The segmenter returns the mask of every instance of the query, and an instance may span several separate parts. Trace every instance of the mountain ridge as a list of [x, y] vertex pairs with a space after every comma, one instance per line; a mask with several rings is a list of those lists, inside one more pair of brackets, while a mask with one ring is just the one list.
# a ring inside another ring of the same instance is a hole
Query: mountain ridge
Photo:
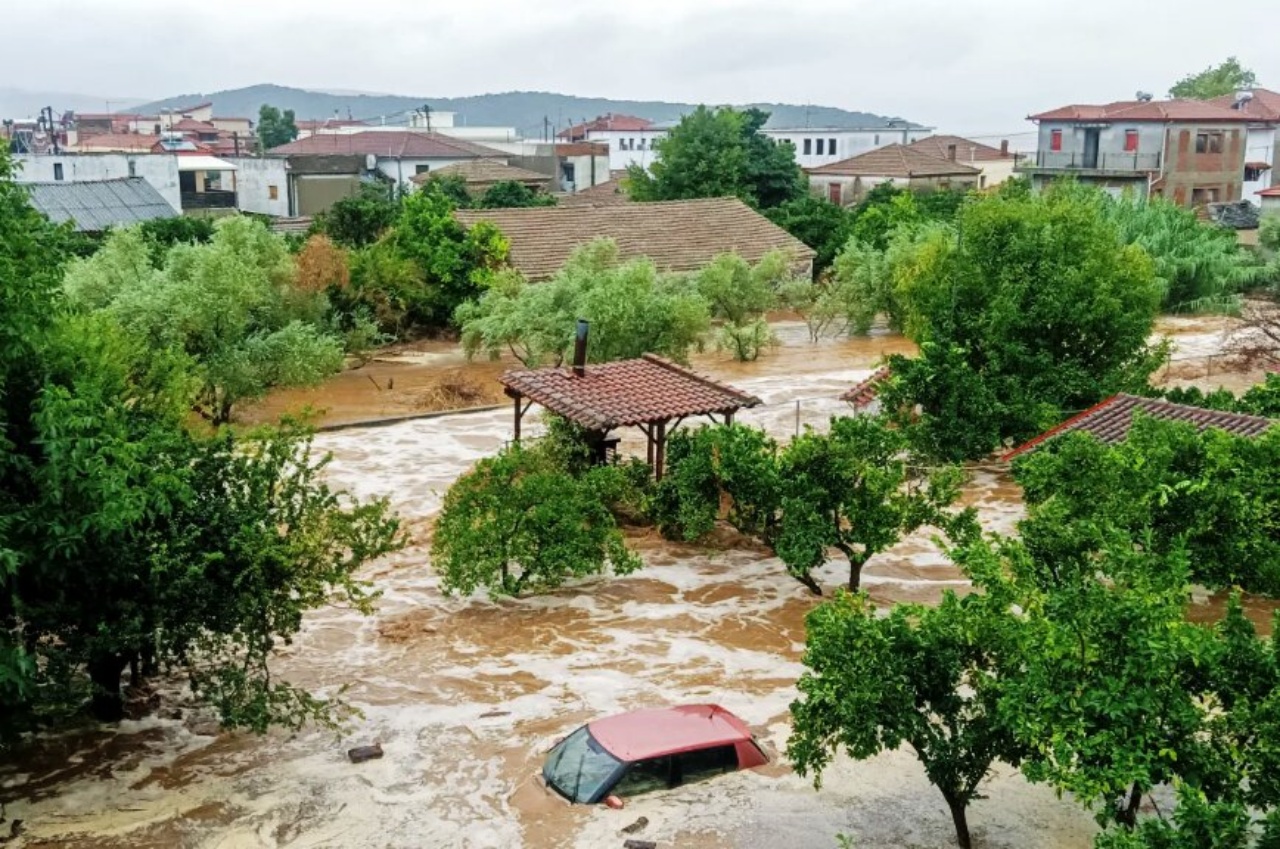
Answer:
[[[318, 120], [336, 116], [376, 122], [381, 116], [388, 123], [404, 123], [407, 112], [429, 104], [433, 110], [455, 112], [459, 125], [513, 127], [527, 137], [537, 137], [610, 112], [634, 115], [654, 121], [674, 121], [695, 108], [696, 104], [673, 102], [580, 97], [549, 92], [519, 91], [449, 98], [394, 95], [341, 94], [268, 84], [261, 84], [237, 89], [180, 95], [139, 105], [135, 110], [147, 113], [212, 101], [217, 117], [256, 117], [262, 104], [293, 110], [298, 119]], [[831, 128], [880, 127], [898, 118], [825, 106], [763, 103], [740, 106], [757, 106], [771, 113], [769, 126]]]

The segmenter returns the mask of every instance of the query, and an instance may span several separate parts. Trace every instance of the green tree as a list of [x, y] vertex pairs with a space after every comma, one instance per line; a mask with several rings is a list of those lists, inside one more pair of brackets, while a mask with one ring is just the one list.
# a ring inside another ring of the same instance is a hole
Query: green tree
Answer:
[[507, 260], [510, 244], [497, 228], [487, 222], [480, 222], [469, 228], [463, 227], [454, 217], [454, 205], [452, 199], [428, 185], [405, 198], [396, 225], [387, 235], [388, 244], [400, 257], [414, 263], [422, 276], [426, 289], [429, 307], [424, 318], [427, 329], [442, 329], [450, 326], [456, 309], [463, 303], [478, 298], [493, 275]]
[[1197, 73], [1189, 74], [1181, 79], [1170, 88], [1169, 97], [1205, 100], [1236, 93], [1241, 90], [1252, 88], [1256, 83], [1256, 76], [1253, 71], [1243, 67], [1235, 56], [1231, 56], [1217, 66], [1212, 66]]
[[712, 317], [722, 322], [718, 339], [721, 348], [730, 351], [737, 361], [754, 361], [764, 348], [776, 342], [764, 314], [778, 303], [778, 289], [792, 278], [788, 256], [783, 251], [772, 251], [753, 266], [736, 253], [721, 254], [696, 275], [696, 288], [709, 304]]
[[99, 255], [72, 264], [67, 273], [66, 290], [71, 305], [83, 311], [107, 309], [130, 335], [157, 349], [181, 349], [193, 360], [202, 378], [197, 404], [214, 424], [228, 423], [236, 403], [260, 397], [274, 386], [311, 385], [342, 368], [343, 343], [324, 326], [329, 305], [323, 294], [298, 290], [294, 285], [295, 265], [282, 241], [270, 233], [264, 225], [242, 216], [219, 220], [213, 240], [207, 245], [179, 245], [170, 251], [163, 269], [151, 269], [145, 241], [130, 231], [112, 235]]
[[516, 181], [503, 181], [490, 186], [481, 196], [476, 203], [476, 207], [485, 209], [502, 208], [520, 208], [553, 206], [557, 203], [555, 196], [542, 192], [535, 191], [524, 184]]
[[531, 284], [513, 273], [498, 276], [475, 303], [464, 304], [456, 313], [468, 357], [483, 351], [493, 358], [508, 350], [525, 365], [560, 364], [572, 349], [577, 318], [592, 322], [592, 337], [587, 356], [596, 363], [655, 353], [685, 362], [691, 349], [699, 348], [710, 321], [706, 302], [683, 276], [660, 275], [648, 259], [620, 263], [617, 245], [610, 240], [598, 240], [576, 250], [560, 271], [549, 281]]
[[[1115, 228], [1099, 216], [1095, 205], [1070, 191], [1053, 190], [1034, 197], [983, 197], [962, 206], [954, 240], [926, 238], [894, 268], [894, 295], [901, 309], [904, 331], [923, 349], [921, 358], [890, 357], [890, 366], [900, 378], [885, 389], [886, 408], [908, 414], [919, 405], [920, 415], [902, 420], [918, 437], [918, 444], [951, 459], [979, 457], [996, 446], [982, 443], [990, 433], [1001, 439], [1025, 440], [1117, 391], [1139, 391], [1162, 359], [1162, 351], [1147, 344], [1161, 294], [1149, 257], [1138, 247], [1121, 245]], [[972, 432], [961, 439], [940, 439], [940, 430]]]
[[1079, 433], [1059, 438], [1015, 462], [1015, 476], [1023, 489], [1029, 512], [1019, 529], [1028, 546], [1040, 556], [1085, 567], [1109, 539], [1150, 533], [1144, 544], [1156, 553], [1169, 554], [1185, 546], [1191, 557], [1193, 578], [1211, 588], [1239, 587], [1270, 595], [1280, 594], [1280, 428], [1251, 439], [1212, 429], [1199, 433], [1193, 425], [1138, 417], [1124, 442], [1111, 447]]
[[293, 110], [286, 110], [282, 111], [276, 107], [264, 104], [260, 107], [257, 131], [263, 150], [269, 150], [286, 144], [296, 139], [299, 133], [295, 120], [295, 114]]
[[643, 564], [628, 548], [604, 497], [619, 470], [611, 467], [596, 467], [577, 477], [562, 468], [548, 453], [515, 445], [487, 458], [453, 484], [446, 495], [433, 540], [432, 555], [446, 592], [468, 594], [484, 586], [491, 597], [514, 596], [526, 591], [543, 592], [560, 586], [569, 578], [601, 574], [608, 570], [620, 575], [635, 571]]
[[801, 698], [792, 704], [793, 729], [786, 753], [801, 775], [813, 774], [815, 787], [820, 787], [822, 773], [840, 749], [859, 760], [909, 744], [930, 780], [942, 794], [951, 813], [959, 845], [964, 849], [972, 846], [966, 811], [997, 758], [1017, 765], [1020, 751], [999, 709], [1001, 679], [995, 672], [1012, 618], [1002, 611], [991, 612], [989, 600], [975, 594], [962, 599], [948, 591], [937, 608], [897, 604], [883, 617], [864, 595], [839, 594], [806, 616], [805, 672], [797, 685]]
[[853, 220], [846, 210], [826, 199], [809, 194], [787, 201], [775, 207], [763, 210], [766, 217], [814, 250], [816, 254], [814, 261], [814, 274], [819, 275], [831, 266], [837, 255], [849, 239]]
[[389, 187], [379, 184], [362, 184], [357, 194], [336, 201], [328, 210], [317, 215], [313, 224], [313, 230], [329, 237], [336, 243], [349, 249], [362, 248], [375, 242], [395, 223], [400, 211], [400, 204]]
[[170, 248], [180, 244], [206, 244], [213, 239], [215, 219], [207, 217], [178, 216], [171, 218], [158, 218], [145, 221], [136, 226], [149, 247], [152, 264], [158, 268], [162, 266]]
[[667, 137], [654, 143], [659, 155], [647, 171], [634, 163], [628, 170], [626, 189], [632, 199], [640, 201], [676, 200], [715, 197], [737, 197], [754, 206], [767, 209], [801, 197], [807, 191], [803, 174], [795, 160], [793, 147], [786, 143], [779, 143], [759, 132], [767, 121], [769, 114], [756, 109], [740, 111], [727, 107], [716, 109], [699, 106], [695, 111], [686, 115]]

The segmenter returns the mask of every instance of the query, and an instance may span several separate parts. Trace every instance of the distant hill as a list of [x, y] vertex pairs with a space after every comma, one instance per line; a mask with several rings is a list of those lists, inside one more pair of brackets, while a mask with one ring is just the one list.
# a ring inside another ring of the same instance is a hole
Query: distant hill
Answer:
[[[528, 138], [541, 136], [546, 120], [555, 131], [609, 112], [639, 116], [655, 121], [674, 121], [695, 108], [695, 104], [586, 98], [543, 92], [513, 92], [454, 98], [332, 93], [265, 84], [233, 90], [183, 95], [138, 106], [138, 111], [149, 113], [211, 101], [216, 117], [256, 117], [263, 103], [294, 111], [298, 119], [322, 119], [336, 116], [374, 121], [384, 116], [387, 123], [405, 123], [407, 113], [428, 104], [433, 110], [455, 112], [458, 125], [514, 127]], [[888, 117], [830, 107], [777, 104], [754, 104], [771, 113], [770, 126], [854, 127], [884, 125]]]
[[132, 108], [142, 102], [139, 98], [110, 97], [61, 92], [36, 91], [0, 86], [0, 118], [20, 119], [36, 117], [41, 109], [47, 106], [53, 108], [55, 116], [61, 116], [65, 111], [90, 112], [118, 111]]

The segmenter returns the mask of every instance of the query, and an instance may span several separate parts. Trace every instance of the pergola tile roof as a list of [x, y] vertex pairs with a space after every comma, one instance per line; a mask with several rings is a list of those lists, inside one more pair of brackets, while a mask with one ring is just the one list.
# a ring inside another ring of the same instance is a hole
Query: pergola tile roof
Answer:
[[759, 398], [698, 374], [667, 359], [653, 354], [645, 354], [641, 358], [587, 365], [583, 376], [577, 376], [568, 366], [506, 372], [500, 379], [510, 396], [528, 398], [553, 412], [589, 428], [600, 430], [666, 421], [689, 416], [731, 412], [760, 405]]
[[878, 369], [865, 379], [840, 396], [840, 400], [850, 403], [856, 408], [863, 408], [868, 406], [877, 399], [881, 385], [890, 377], [891, 372], [887, 365]]
[[1136, 412], [1161, 420], [1187, 422], [1201, 431], [1215, 427], [1241, 437], [1254, 437], [1262, 434], [1275, 424], [1273, 420], [1263, 417], [1214, 410], [1125, 394], [1118, 394], [1075, 416], [1005, 455], [1006, 460], [1034, 450], [1049, 440], [1064, 433], [1076, 431], [1086, 432], [1106, 444], [1116, 444], [1126, 439]]

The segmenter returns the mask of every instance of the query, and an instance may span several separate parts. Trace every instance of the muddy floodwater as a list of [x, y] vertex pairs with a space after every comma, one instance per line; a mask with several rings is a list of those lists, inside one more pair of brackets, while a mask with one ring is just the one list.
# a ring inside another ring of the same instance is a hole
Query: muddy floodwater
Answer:
[[[276, 674], [314, 691], [344, 696], [364, 714], [340, 733], [311, 729], [292, 736], [220, 733], [175, 689], [163, 692], [160, 714], [115, 729], [45, 737], [0, 771], [0, 796], [9, 817], [26, 820], [25, 846], [235, 849], [239, 847], [581, 847], [621, 847], [623, 827], [647, 817], [639, 837], [667, 847], [830, 849], [844, 832], [860, 847], [950, 847], [954, 839], [948, 811], [907, 749], [858, 763], [841, 758], [827, 771], [820, 793], [776, 756], [785, 747], [804, 639], [803, 618], [816, 601], [766, 553], [725, 536], [701, 547], [676, 545], [638, 531], [631, 540], [647, 567], [631, 577], [587, 582], [543, 597], [503, 602], [442, 596], [428, 558], [429, 523], [451, 481], [511, 437], [511, 411], [507, 407], [320, 434], [316, 447], [333, 453], [330, 481], [360, 496], [388, 496], [404, 517], [415, 541], [409, 549], [370, 565], [363, 575], [383, 592], [375, 616], [334, 608], [317, 610], [274, 666]], [[591, 718], [636, 707], [715, 701], [745, 718], [775, 755], [771, 766], [632, 800], [620, 811], [563, 804], [531, 780], [553, 741]], [[886, 353], [911, 351], [909, 342], [889, 334], [809, 345], [799, 323], [780, 322], [781, 348], [756, 364], [734, 364], [712, 351], [698, 358], [697, 367], [761, 397], [766, 404], [741, 416], [783, 437], [847, 410], [835, 397], [871, 372]], [[252, 412], [261, 419], [306, 404], [322, 410], [322, 421], [344, 421], [411, 412], [442, 372], [480, 386], [509, 364], [467, 363], [450, 346], [434, 343], [401, 352], [311, 392], [283, 393]], [[999, 766], [970, 815], [976, 846], [1086, 848], [1094, 835], [1093, 820], [1077, 806]], [[961, 576], [921, 533], [871, 561], [863, 582], [876, 602], [936, 601], [945, 589], [966, 590]], [[1248, 380], [1210, 363], [1227, 322], [1178, 318], [1161, 323], [1180, 348], [1166, 381], [1237, 386]], [[1009, 531], [1021, 513], [1017, 488], [999, 468], [974, 467], [966, 495], [989, 529]], [[378, 741], [386, 757], [356, 766], [346, 761], [346, 748]], [[817, 576], [832, 589], [846, 576], [834, 562]], [[1192, 614], [1211, 619], [1222, 602], [1204, 597]], [[636, 434], [624, 432], [623, 449], [643, 449]], [[1270, 607], [1252, 604], [1250, 612], [1263, 621]]]

